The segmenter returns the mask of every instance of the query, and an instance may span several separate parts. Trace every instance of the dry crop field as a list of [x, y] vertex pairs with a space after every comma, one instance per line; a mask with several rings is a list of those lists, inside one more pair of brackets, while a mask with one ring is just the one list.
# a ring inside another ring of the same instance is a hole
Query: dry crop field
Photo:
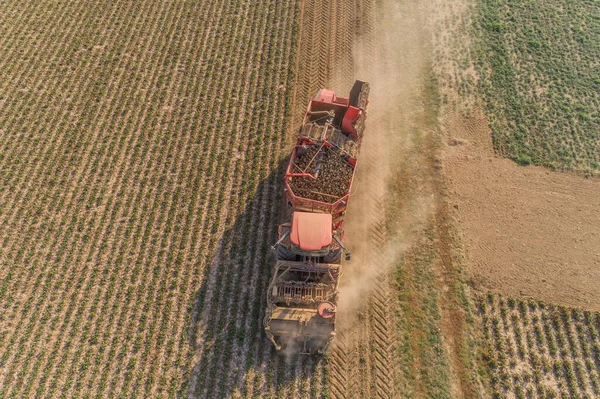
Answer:
[[[275, 356], [264, 343], [260, 323], [264, 290], [270, 271], [265, 247], [276, 238], [278, 176], [290, 107], [297, 12], [297, 2], [199, 1], [72, 1], [0, 2], [0, 398], [169, 397], [186, 394], [193, 353], [202, 366], [194, 383], [198, 398], [230, 394], [233, 380], [252, 364]], [[276, 372], [242, 379], [247, 396], [253, 396], [255, 386], [270, 390], [279, 378]]]
[[0, 4], [0, 173], [0, 398], [230, 397], [395, 397], [393, 321], [384, 312], [395, 292], [389, 287], [370, 304], [379, 311], [362, 321], [366, 335], [351, 333], [346, 344], [329, 358], [288, 358], [277, 353], [263, 334], [261, 322], [272, 262], [268, 248], [276, 239], [283, 169], [290, 148], [289, 143], [309, 96], [326, 85], [346, 94], [354, 79], [354, 36], [370, 34], [375, 2], [356, 3], [349, 1], [287, 2], [149, 1], [90, 2], [77, 0], [57, 2], [4, 2]]
[[[469, 296], [461, 234], [453, 210], [469, 208], [454, 201], [453, 168], [443, 139], [459, 140], [449, 135], [445, 106], [449, 87], [465, 98], [476, 92], [491, 99], [521, 88], [526, 83], [508, 80], [514, 90], [506, 91], [464, 57], [476, 55], [480, 48], [463, 51], [467, 45], [497, 45], [504, 25], [480, 25], [492, 29], [489, 42], [465, 40], [446, 46], [453, 29], [468, 34], [475, 18], [505, 18], [487, 8], [475, 10], [468, 1], [317, 0], [313, 1], [130, 1], [0, 1], [0, 398], [157, 398], [161, 397], [368, 398], [591, 397], [598, 396], [598, 314], [499, 295]], [[356, 77], [372, 82], [372, 102], [357, 174], [357, 190], [348, 213], [348, 243], [354, 254], [342, 282], [338, 337], [325, 358], [288, 356], [277, 353], [261, 331], [272, 260], [268, 247], [275, 242], [281, 202], [281, 177], [307, 100], [322, 86], [346, 95]], [[597, 80], [585, 80], [586, 84], [567, 91], [579, 116], [561, 122], [576, 133], [535, 157], [536, 136], [516, 146], [512, 135], [499, 150], [515, 159], [591, 171], [594, 167], [595, 92], [587, 91]], [[593, 43], [597, 18], [570, 3], [581, 26], [574, 27], [583, 43]], [[498, 147], [510, 126], [501, 125], [503, 108], [487, 108]], [[524, 49], [518, 35], [509, 39], [505, 52], [488, 54], [511, 57]], [[485, 76], [478, 88], [460, 78], [465, 71]], [[470, 170], [484, 170], [457, 162], [462, 178], [473, 188]], [[526, 61], [535, 63], [545, 48], [538, 40]], [[477, 141], [490, 132], [475, 127]], [[500, 65], [484, 59], [478, 68]], [[476, 356], [482, 361], [483, 376], [477, 372]], [[525, 78], [525, 74], [509, 72], [510, 78]], [[564, 161], [570, 152], [577, 155], [571, 163]], [[510, 97], [497, 104], [515, 105]], [[449, 69], [439, 69], [445, 56]], [[504, 3], [486, 1], [485, 8]], [[565, 102], [549, 107], [554, 113]]]
[[478, 309], [483, 325], [483, 334], [487, 345], [483, 349], [483, 359], [491, 371], [492, 397], [498, 398], [512, 395], [517, 398], [533, 397], [550, 398], [594, 398], [600, 396], [600, 314], [588, 311], [547, 304], [538, 301], [507, 298], [499, 295], [490, 294], [478, 300]]
[[[442, 201], [436, 214], [421, 217], [415, 228], [426, 235], [405, 259], [388, 258], [372, 248], [394, 248], [396, 227], [386, 223], [386, 213], [411, 215], [421, 196], [432, 195], [439, 190], [429, 174], [436, 170], [438, 143], [429, 132], [435, 129], [435, 93], [428, 87], [427, 34], [418, 30], [426, 22], [414, 1], [386, 15], [390, 2], [337, 0], [308, 2], [128, 1], [1, 2], [0, 7], [0, 307], [0, 398], [231, 397], [368, 397], [428, 396], [451, 397], [469, 371], [453, 372], [462, 331], [457, 323], [450, 356], [445, 351], [444, 335], [451, 312], [440, 304], [454, 294], [438, 295], [441, 267], [450, 254], [435, 242], [447, 242], [448, 230], [433, 226], [445, 213]], [[365, 142], [360, 207], [367, 246], [355, 252], [364, 260], [349, 267], [346, 298], [363, 278], [380, 288], [375, 292], [358, 290], [364, 306], [340, 328], [337, 344], [327, 358], [283, 357], [265, 339], [261, 324], [271, 266], [269, 247], [276, 239], [283, 169], [306, 100], [324, 85], [346, 94], [356, 76], [371, 79], [378, 92], [394, 94], [373, 99], [383, 105], [413, 93], [401, 114], [392, 108], [374, 107], [371, 142]], [[411, 81], [392, 90], [387, 81], [374, 82], [383, 70], [369, 67], [374, 56], [395, 55], [377, 42], [374, 21], [386, 19], [381, 35], [393, 27], [403, 27], [398, 51], [420, 59], [389, 60], [385, 73], [404, 67]], [[396, 182], [399, 202], [387, 205], [382, 183], [390, 165], [382, 162], [381, 139], [397, 146], [405, 133], [416, 145], [403, 169], [417, 177]], [[396, 135], [397, 126], [412, 126]]]

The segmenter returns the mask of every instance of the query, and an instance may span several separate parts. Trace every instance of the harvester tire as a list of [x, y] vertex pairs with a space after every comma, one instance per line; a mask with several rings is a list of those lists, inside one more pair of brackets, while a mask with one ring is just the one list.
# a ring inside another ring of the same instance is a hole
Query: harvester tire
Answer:
[[280, 260], [292, 261], [295, 260], [295, 255], [291, 249], [281, 244], [277, 244], [276, 251], [277, 259]]
[[329, 254], [323, 257], [324, 262], [331, 264], [340, 264], [341, 262], [341, 257], [342, 253], [341, 248], [337, 250], [331, 251]]

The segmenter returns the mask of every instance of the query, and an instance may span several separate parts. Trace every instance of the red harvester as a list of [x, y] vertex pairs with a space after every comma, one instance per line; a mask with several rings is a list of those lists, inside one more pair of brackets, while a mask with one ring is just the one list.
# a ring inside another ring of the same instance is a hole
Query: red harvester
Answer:
[[287, 203], [285, 222], [278, 227], [279, 239], [273, 247], [277, 256], [273, 277], [267, 293], [268, 303], [264, 323], [266, 334], [278, 349], [286, 348], [302, 354], [323, 353], [334, 338], [339, 279], [342, 273], [342, 252], [349, 261], [350, 254], [343, 245], [344, 227], [344, 218], [351, 191], [360, 143], [363, 134], [369, 90], [368, 82], [356, 81], [348, 98], [337, 97], [333, 91], [321, 89], [309, 103], [296, 145], [291, 155], [284, 179], [285, 198]]

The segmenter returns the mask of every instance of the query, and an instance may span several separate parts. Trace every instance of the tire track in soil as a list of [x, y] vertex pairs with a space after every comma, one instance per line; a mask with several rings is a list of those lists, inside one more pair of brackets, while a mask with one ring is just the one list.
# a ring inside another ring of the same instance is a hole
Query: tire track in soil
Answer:
[[[368, 397], [393, 398], [393, 351], [395, 347], [395, 338], [392, 319], [389, 312], [393, 294], [388, 278], [389, 260], [377, 248], [385, 248], [387, 244], [383, 199], [385, 194], [381, 193], [361, 202], [361, 212], [369, 214], [367, 228], [370, 246], [375, 249], [363, 255], [375, 271], [373, 279], [378, 289], [371, 293], [353, 326], [345, 326], [339, 321], [336, 339], [327, 357], [326, 375], [328, 395], [338, 398]], [[300, 41], [300, 77], [297, 84], [305, 86], [297, 89], [296, 102], [307, 101], [319, 87], [331, 88], [343, 95], [349, 90], [355, 78], [369, 80], [363, 76], [355, 76], [355, 57], [368, 60], [363, 67], [369, 75], [368, 62], [373, 61], [373, 47], [374, 1], [358, 2], [341, 0], [329, 2], [319, 1], [303, 4], [303, 12]], [[384, 175], [377, 160], [377, 148], [365, 148], [369, 141], [364, 141], [358, 168], [367, 167], [371, 177]], [[369, 192], [371, 179], [366, 176], [357, 182], [358, 190]], [[309, 29], [312, 24], [327, 26], [322, 19], [330, 20], [330, 29]], [[307, 74], [306, 70], [315, 68], [326, 72], [315, 77], [315, 73]], [[365, 50], [368, 55], [358, 55], [353, 52], [360, 40], [360, 50]], [[349, 262], [345, 267], [347, 273], [360, 262]], [[310, 54], [320, 54], [319, 61], [322, 65], [315, 65], [315, 58]], [[329, 13], [325, 14], [325, 5], [329, 5]], [[300, 114], [296, 122], [299, 126], [301, 119]], [[366, 136], [370, 133], [367, 121]]]
[[[376, 281], [377, 288], [372, 291], [369, 313], [369, 327], [374, 337], [370, 353], [372, 366], [374, 370], [373, 376], [375, 387], [372, 397], [385, 398], [390, 398], [394, 397], [392, 376], [394, 361], [392, 353], [396, 345], [394, 336], [391, 312], [393, 308], [391, 304], [392, 292], [389, 279], [390, 260], [377, 250], [372, 253], [374, 262], [379, 271]], [[387, 239], [385, 219], [379, 219], [371, 228], [370, 241], [373, 248], [385, 248], [390, 244]], [[386, 205], [378, 201], [374, 205], [381, 209]]]
[[[365, 303], [358, 310], [358, 321], [345, 333], [343, 345], [349, 348], [349, 352], [354, 353], [353, 357], [339, 359], [347, 365], [344, 370], [346, 374], [342, 379], [354, 381], [342, 397], [394, 398], [394, 360], [393, 352], [397, 345], [393, 324], [392, 303], [393, 291], [390, 286], [389, 275], [391, 258], [387, 254], [390, 243], [387, 237], [384, 199], [382, 194], [373, 194], [368, 201], [360, 201], [361, 213], [369, 213], [361, 223], [368, 223], [368, 252], [359, 255], [360, 262], [351, 262], [347, 268], [358, 265], [369, 270], [356, 271], [352, 278], [370, 287], [360, 293]], [[378, 162], [369, 162], [369, 176], [383, 175]], [[364, 181], [360, 189], [367, 191], [377, 191]], [[362, 152], [363, 161], [373, 160], [375, 155]]]
[[[384, 193], [371, 187], [373, 177], [385, 175], [378, 160], [377, 148], [368, 148], [369, 140], [364, 141], [358, 166], [368, 168], [370, 176], [357, 177], [357, 188], [364, 196], [366, 192], [375, 192], [367, 201], [360, 201], [361, 211], [367, 215], [369, 246], [374, 249], [362, 255], [362, 259], [368, 259], [368, 264], [373, 270], [369, 271], [377, 289], [368, 293], [365, 308], [360, 310], [357, 323], [346, 329], [340, 321], [335, 343], [329, 352], [327, 369], [329, 394], [333, 397], [364, 397], [393, 398], [393, 352], [395, 345], [392, 319], [389, 312], [393, 293], [388, 280], [389, 261], [380, 250], [388, 245], [387, 241], [384, 208]], [[368, 63], [373, 61], [373, 47], [374, 1], [360, 2], [340, 1], [330, 3], [333, 16], [329, 19], [336, 22], [329, 40], [330, 53], [328, 61], [331, 65], [322, 69], [329, 70], [327, 86], [344, 94], [350, 88], [355, 78], [369, 80], [366, 76], [355, 76], [355, 57], [367, 58], [366, 65], [360, 65], [366, 75], [371, 74]], [[347, 274], [354, 274], [359, 271], [350, 269], [361, 264], [357, 262], [349, 262], [345, 267]], [[367, 56], [355, 54], [353, 50], [360, 43], [360, 51], [367, 50]], [[367, 123], [366, 135], [373, 131]], [[323, 42], [328, 40], [324, 37], [318, 42], [324, 47]]]

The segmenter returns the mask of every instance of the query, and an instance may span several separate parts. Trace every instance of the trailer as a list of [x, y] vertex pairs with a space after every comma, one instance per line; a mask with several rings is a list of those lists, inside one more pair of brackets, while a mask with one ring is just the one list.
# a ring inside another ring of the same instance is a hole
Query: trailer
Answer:
[[352, 190], [360, 147], [364, 131], [370, 84], [357, 80], [351, 89], [349, 98], [338, 97], [332, 90], [321, 89], [309, 102], [297, 141], [292, 151], [283, 181], [286, 204], [285, 218], [278, 228], [278, 240], [272, 247], [276, 257], [272, 278], [267, 294], [267, 305], [264, 325], [266, 334], [278, 350], [286, 349], [295, 353], [306, 354], [324, 353], [334, 338], [339, 285], [343, 260], [350, 260], [351, 254], [344, 245], [344, 218]]

